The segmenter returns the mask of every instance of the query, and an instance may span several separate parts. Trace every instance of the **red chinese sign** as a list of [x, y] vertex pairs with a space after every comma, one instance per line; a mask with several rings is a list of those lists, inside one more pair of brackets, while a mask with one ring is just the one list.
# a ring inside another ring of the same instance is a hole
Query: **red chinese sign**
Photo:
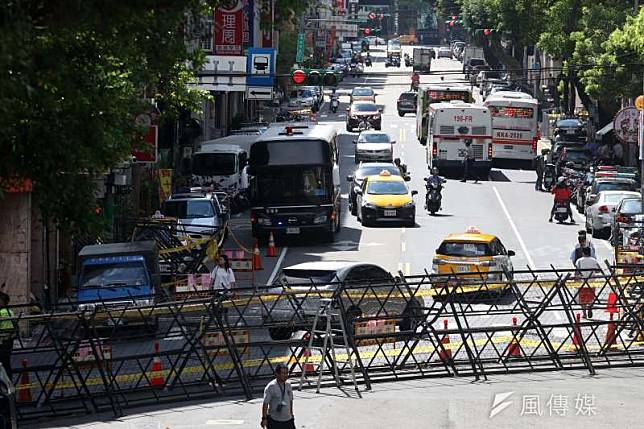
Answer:
[[135, 143], [132, 154], [136, 162], [149, 162], [153, 163], [157, 161], [158, 133], [158, 127], [155, 125], [150, 125], [148, 129], [147, 133], [141, 137], [139, 141]]
[[244, 5], [242, 0], [227, 0], [222, 3], [222, 6], [216, 9], [215, 14], [215, 26], [214, 39], [215, 55], [221, 55], [238, 56], [242, 54], [244, 19]]

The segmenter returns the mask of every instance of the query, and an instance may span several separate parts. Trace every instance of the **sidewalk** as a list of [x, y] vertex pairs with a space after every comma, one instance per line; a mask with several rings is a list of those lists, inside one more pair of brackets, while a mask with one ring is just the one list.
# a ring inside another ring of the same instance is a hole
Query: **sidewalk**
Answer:
[[[474, 382], [472, 378], [443, 378], [373, 384], [372, 392], [362, 391], [363, 399], [358, 399], [355, 392], [348, 387], [346, 394], [335, 388], [325, 388], [317, 395], [312, 388], [299, 393], [295, 388], [294, 412], [298, 428], [341, 429], [381, 429], [394, 427], [417, 428], [505, 428], [540, 427], [573, 429], [631, 427], [641, 427], [641, 405], [644, 400], [644, 368], [600, 370], [594, 378], [581, 371], [536, 373], [506, 376], [490, 376], [488, 381]], [[261, 397], [251, 401], [235, 400], [139, 410], [116, 421], [110, 421], [111, 415], [89, 416], [28, 425], [32, 428], [123, 429], [162, 429], [259, 428]], [[291, 380], [295, 386], [298, 380]]]

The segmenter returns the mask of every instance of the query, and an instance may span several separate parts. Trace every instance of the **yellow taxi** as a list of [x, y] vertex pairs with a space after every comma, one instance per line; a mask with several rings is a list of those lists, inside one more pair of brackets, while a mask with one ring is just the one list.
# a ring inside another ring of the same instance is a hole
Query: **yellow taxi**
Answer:
[[433, 274], [444, 274], [475, 273], [465, 276], [480, 278], [482, 274], [486, 280], [503, 280], [505, 276], [503, 272], [513, 273], [511, 258], [516, 253], [512, 250], [507, 250], [497, 236], [483, 233], [476, 227], [470, 227], [462, 233], [449, 234], [442, 242], [437, 250], [433, 260], [432, 268]]
[[392, 175], [388, 170], [384, 170], [377, 175], [367, 176], [358, 190], [356, 198], [357, 217], [363, 226], [379, 223], [390, 222], [402, 222], [409, 226], [415, 226], [415, 204], [413, 197], [418, 191], [409, 191], [403, 177], [396, 175]]

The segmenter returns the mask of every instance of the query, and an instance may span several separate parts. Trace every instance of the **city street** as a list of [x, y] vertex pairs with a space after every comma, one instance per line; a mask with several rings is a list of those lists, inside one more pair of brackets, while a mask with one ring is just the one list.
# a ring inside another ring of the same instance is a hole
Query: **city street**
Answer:
[[[447, 234], [464, 231], [470, 225], [478, 226], [483, 232], [497, 235], [507, 248], [516, 252], [513, 262], [515, 269], [530, 268], [573, 268], [568, 256], [576, 243], [577, 231], [583, 228], [583, 218], [573, 210], [577, 225], [547, 223], [553, 199], [551, 195], [534, 191], [535, 172], [531, 170], [505, 168], [493, 169], [488, 180], [482, 180], [477, 184], [449, 179], [443, 192], [443, 210], [433, 217], [423, 209], [425, 190], [423, 178], [429, 174], [426, 163], [425, 148], [416, 139], [416, 122], [414, 113], [399, 117], [396, 110], [396, 100], [400, 93], [409, 89], [412, 67], [384, 68], [384, 51], [375, 51], [371, 54], [375, 59], [373, 67], [364, 69], [369, 76], [355, 79], [346, 77], [338, 89], [348, 91], [356, 85], [370, 86], [377, 92], [376, 103], [384, 107], [382, 127], [396, 143], [394, 147], [394, 157], [399, 157], [408, 167], [412, 180], [408, 182], [409, 188], [420, 192], [416, 197], [416, 228], [385, 226], [364, 228], [347, 210], [348, 184], [343, 184], [342, 230], [331, 245], [311, 245], [309, 241], [299, 239], [277, 244], [288, 246], [281, 266], [286, 266], [305, 261], [332, 260], [369, 261], [377, 264], [394, 273], [401, 271], [405, 274], [422, 274], [425, 269], [430, 270], [435, 250]], [[345, 132], [345, 109], [349, 104], [349, 97], [340, 97], [340, 107], [336, 115], [328, 111], [328, 101], [318, 115], [319, 123], [334, 125], [340, 134], [341, 177], [344, 178], [355, 170], [353, 140], [359, 134]], [[461, 63], [455, 60], [442, 58], [432, 61], [432, 75], [421, 75], [421, 84], [432, 83], [462, 82]], [[593, 240], [600, 261], [613, 259], [609, 243], [599, 240]], [[410, 54], [413, 48], [407, 46], [403, 49]]]

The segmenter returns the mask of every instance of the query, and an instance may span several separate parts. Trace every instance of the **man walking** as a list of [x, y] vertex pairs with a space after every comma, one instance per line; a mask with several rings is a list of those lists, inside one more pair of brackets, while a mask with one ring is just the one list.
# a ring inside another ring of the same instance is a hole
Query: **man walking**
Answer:
[[595, 258], [596, 254], [594, 246], [587, 238], [587, 234], [585, 230], [580, 230], [578, 233], [578, 242], [575, 247], [571, 253], [570, 258], [571, 262], [576, 266], [577, 261], [584, 256], [583, 251], [584, 248], [588, 248], [590, 253], [591, 257]]
[[[591, 256], [591, 247], [581, 247], [582, 257], [575, 262], [575, 266], [577, 270], [576, 278], [587, 280], [595, 274], [602, 274], [601, 266], [595, 257]], [[592, 318], [593, 316], [592, 306], [595, 298], [594, 293], [594, 289], [584, 282], [578, 291], [578, 298], [583, 310], [583, 318]]]
[[465, 142], [466, 147], [466, 151], [463, 159], [464, 173], [463, 179], [460, 181], [465, 183], [467, 179], [470, 178], [470, 174], [474, 175], [475, 183], [478, 183], [478, 176], [474, 170], [475, 156], [474, 149], [471, 143], [471, 139], [466, 139]]
[[264, 397], [262, 409], [262, 415], [261, 426], [265, 429], [295, 429], [293, 410], [293, 395], [292, 388], [288, 380], [288, 367], [282, 363], [278, 363], [275, 368], [275, 379], [268, 383], [264, 391]]
[[545, 172], [545, 156], [548, 152], [548, 149], [543, 149], [540, 154], [533, 159], [535, 172], [537, 176], [535, 184], [535, 190], [539, 191], [543, 191], [542, 185], [544, 170]]

